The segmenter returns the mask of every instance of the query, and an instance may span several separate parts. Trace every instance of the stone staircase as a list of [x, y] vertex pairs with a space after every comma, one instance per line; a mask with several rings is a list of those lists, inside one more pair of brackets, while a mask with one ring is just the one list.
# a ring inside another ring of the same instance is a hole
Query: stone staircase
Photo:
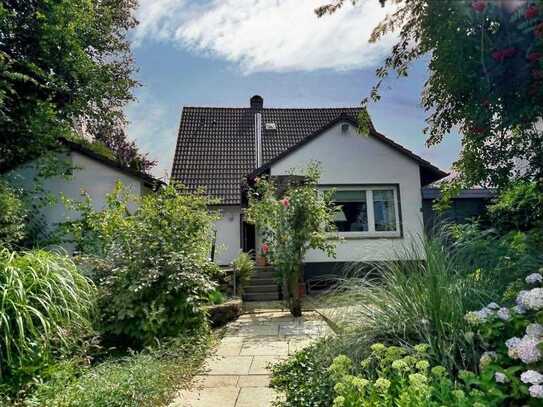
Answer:
[[279, 300], [279, 287], [276, 282], [275, 273], [271, 267], [265, 267], [257, 266], [251, 279], [249, 286], [245, 287], [243, 298], [244, 301], [266, 301]]

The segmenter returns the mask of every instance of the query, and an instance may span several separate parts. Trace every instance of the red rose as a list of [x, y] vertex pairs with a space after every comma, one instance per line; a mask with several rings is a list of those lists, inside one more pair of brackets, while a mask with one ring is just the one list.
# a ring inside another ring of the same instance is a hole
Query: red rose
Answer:
[[476, 11], [477, 12], [483, 12], [486, 7], [486, 0], [474, 0], [471, 5], [472, 9]]
[[540, 38], [543, 37], [543, 23], [539, 23], [534, 29], [534, 35], [536, 38]]
[[480, 127], [472, 127], [471, 130], [472, 133], [481, 134], [487, 131], [485, 130], [487, 129]]
[[263, 243], [261, 246], [261, 251], [263, 255], [264, 255], [268, 254], [269, 250], [269, 245], [267, 243]]
[[533, 52], [529, 54], [528, 53], [527, 58], [528, 60], [533, 63], [536, 62], [543, 57], [543, 53], [539, 52]]
[[526, 10], [524, 15], [526, 19], [531, 19], [539, 15], [539, 11], [536, 5], [532, 4], [526, 9]]
[[289, 205], [289, 199], [287, 198], [283, 198], [285, 199], [280, 200], [280, 202], [286, 209]]

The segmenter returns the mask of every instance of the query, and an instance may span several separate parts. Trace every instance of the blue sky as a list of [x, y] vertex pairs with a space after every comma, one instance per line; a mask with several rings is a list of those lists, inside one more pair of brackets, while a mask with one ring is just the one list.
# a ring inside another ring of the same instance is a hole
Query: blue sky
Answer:
[[[138, 78], [143, 86], [136, 90], [137, 101], [126, 108], [130, 123], [129, 134], [150, 157], [159, 161], [153, 173], [161, 177], [170, 172], [182, 106], [247, 106], [252, 95], [261, 94], [267, 107], [307, 107], [356, 106], [365, 97], [376, 80], [375, 69], [389, 51], [395, 35], [390, 35], [378, 44], [367, 44], [371, 28], [392, 9], [382, 9], [376, 0], [362, 0], [357, 8], [347, 6], [334, 16], [317, 19], [312, 10], [324, 0], [141, 0], [137, 15], [141, 25], [131, 35], [136, 63], [139, 69]], [[377, 130], [447, 171], [457, 156], [460, 144], [458, 134], [451, 134], [440, 146], [427, 149], [422, 131], [426, 114], [420, 106], [420, 94], [427, 76], [426, 64], [422, 60], [414, 66], [408, 78], [388, 80], [383, 90], [381, 101], [370, 105], [369, 110]]]

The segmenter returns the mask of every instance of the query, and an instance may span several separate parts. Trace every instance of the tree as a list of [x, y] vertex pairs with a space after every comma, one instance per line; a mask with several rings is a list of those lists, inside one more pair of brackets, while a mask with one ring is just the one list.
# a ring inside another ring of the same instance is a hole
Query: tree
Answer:
[[[133, 98], [132, 91], [137, 84], [133, 77], [135, 69], [126, 33], [138, 23], [131, 14], [138, 3], [134, 0], [4, 0], [0, 5], [0, 127], [2, 134], [0, 141], [0, 172], [5, 171], [57, 145], [56, 141], [62, 137], [72, 137], [77, 124], [84, 124], [86, 132], [93, 139], [99, 138], [107, 145], [107, 138], [116, 137], [126, 124], [122, 109]], [[132, 160], [142, 169], [147, 169], [152, 163], [139, 153], [132, 151]], [[122, 148], [112, 151], [116, 156], [127, 150]]]
[[254, 189], [250, 191], [247, 213], [248, 221], [254, 223], [263, 240], [262, 251], [272, 265], [276, 268], [287, 288], [289, 308], [293, 316], [301, 316], [301, 300], [299, 290], [299, 284], [303, 271], [303, 259], [309, 249], [322, 249], [328, 256], [335, 257], [335, 245], [337, 238], [332, 233], [335, 229], [334, 221], [336, 210], [333, 200], [334, 191], [319, 191], [317, 188], [320, 172], [316, 165], [312, 164], [307, 169], [303, 182], [299, 183], [291, 183], [287, 188], [283, 198], [279, 200], [277, 188], [272, 179], [263, 178], [257, 179]]
[[[407, 76], [409, 65], [424, 55], [429, 55], [428, 71], [429, 75], [422, 96], [422, 104], [428, 113], [426, 133], [428, 146], [438, 144], [454, 127], [462, 131], [462, 148], [460, 156], [453, 166], [459, 175], [445, 190], [450, 197], [458, 188], [479, 185], [504, 188], [515, 178], [536, 180], [543, 189], [543, 128], [540, 123], [543, 104], [543, 0], [496, 1], [478, 0], [387, 0], [397, 5], [396, 10], [375, 28], [369, 41], [376, 42], [387, 33], [397, 30], [399, 38], [390, 55], [377, 71], [378, 81], [369, 98], [375, 101], [379, 99], [379, 88], [383, 80], [393, 71], [400, 77]], [[344, 4], [344, 0], [338, 0], [315, 10], [319, 16], [335, 11]]]

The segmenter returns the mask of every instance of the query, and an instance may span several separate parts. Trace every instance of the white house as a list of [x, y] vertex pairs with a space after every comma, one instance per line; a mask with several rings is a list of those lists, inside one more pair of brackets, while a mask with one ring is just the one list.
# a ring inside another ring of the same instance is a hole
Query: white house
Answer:
[[341, 235], [345, 238], [337, 247], [337, 257], [332, 259], [317, 251], [310, 252], [305, 259], [306, 269], [329, 269], [338, 263], [390, 260], [401, 246], [412, 243], [423, 234], [422, 187], [447, 176], [445, 172], [379, 133], [370, 125], [369, 134], [359, 134], [357, 122], [361, 107], [304, 109], [290, 108], [264, 108], [262, 97], [253, 96], [249, 107], [238, 108], [185, 107], [182, 112], [178, 138], [171, 178], [193, 188], [204, 187], [210, 195], [219, 199], [223, 217], [216, 225], [218, 246], [216, 261], [223, 266], [230, 263], [240, 251], [255, 248], [255, 232], [243, 219], [241, 187], [248, 178], [263, 174], [274, 176], [287, 175], [294, 169], [303, 169], [312, 161], [320, 162], [322, 173], [320, 182], [321, 188], [335, 188], [336, 202], [342, 206], [336, 222]]
[[[62, 195], [71, 200], [78, 201], [82, 200], [82, 190], [91, 198], [94, 209], [99, 210], [103, 209], [105, 205], [106, 195], [112, 192], [117, 181], [121, 181], [123, 185], [132, 193], [138, 196], [151, 192], [163, 183], [149, 175], [130, 168], [83, 145], [66, 140], [61, 140], [62, 147], [54, 156], [59, 166], [67, 169], [71, 172], [70, 176], [37, 177], [40, 165], [38, 159], [22, 165], [6, 175], [12, 182], [20, 186], [27, 191], [34, 191], [38, 184], [43, 193], [58, 199]], [[56, 200], [53, 204], [40, 208], [42, 218], [46, 231], [52, 231], [58, 224], [78, 215], [67, 210], [60, 200]]]

